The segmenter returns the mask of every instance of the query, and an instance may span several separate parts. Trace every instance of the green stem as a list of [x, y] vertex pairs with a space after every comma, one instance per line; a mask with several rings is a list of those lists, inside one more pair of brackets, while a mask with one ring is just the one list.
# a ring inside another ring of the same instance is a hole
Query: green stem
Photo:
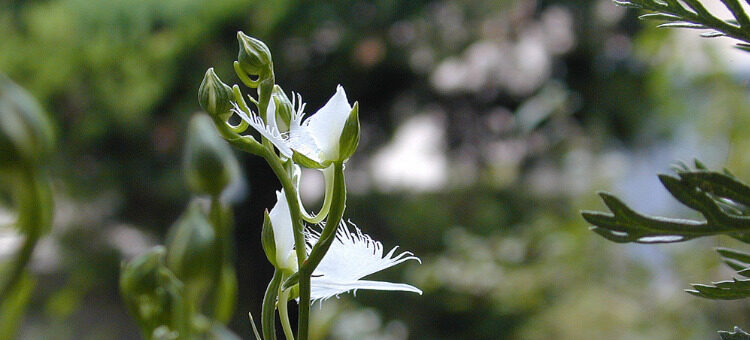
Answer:
[[21, 187], [16, 190], [19, 214], [17, 223], [19, 230], [26, 233], [26, 238], [22, 247], [13, 261], [9, 271], [5, 273], [5, 280], [0, 281], [0, 301], [5, 301], [18, 283], [23, 275], [24, 270], [29, 262], [34, 249], [44, 231], [50, 227], [52, 220], [52, 199], [49, 181], [43, 173], [37, 169], [25, 167], [19, 171]]
[[247, 86], [251, 88], [255, 88], [258, 87], [258, 82], [259, 81], [250, 79], [246, 73], [242, 70], [238, 61], [233, 62], [233, 66], [237, 75], [243, 83]]
[[300, 294], [298, 332], [298, 340], [307, 340], [309, 331], [309, 314], [310, 304], [311, 276], [323, 257], [330, 247], [335, 236], [336, 230], [343, 216], [346, 200], [346, 186], [343, 173], [343, 162], [337, 160], [334, 164], [333, 194], [330, 212], [325, 226], [322, 232], [319, 240], [314, 246], [307, 260], [303, 262], [299, 272], [299, 284]]
[[[225, 319], [229, 317], [225, 315], [220, 317], [219, 313], [223, 312], [225, 308], [221, 290], [220, 289], [223, 285], [222, 281], [225, 279], [223, 270], [228, 261], [228, 256], [231, 251], [230, 242], [229, 244], [231, 227], [228, 222], [226, 216], [226, 212], [218, 195], [213, 195], [211, 199], [209, 215], [211, 223], [213, 227], [216, 239], [216, 251], [218, 255], [214, 267], [213, 278], [209, 293], [209, 301], [213, 302], [209, 307], [209, 315], [213, 315], [215, 319]], [[219, 320], [226, 323], [229, 320]]]
[[319, 240], [314, 246], [307, 260], [300, 270], [302, 276], [310, 276], [318, 265], [329, 248], [335, 238], [335, 234], [338, 226], [342, 219], [346, 203], [346, 186], [343, 173], [343, 162], [334, 162], [334, 191], [329, 215]]
[[262, 155], [264, 152], [264, 147], [256, 140], [251, 136], [243, 136], [238, 134], [229, 127], [226, 122], [215, 116], [212, 117], [214, 124], [222, 137], [233, 146], [243, 151], [257, 155]]
[[[301, 216], [298, 194], [293, 182], [278, 156], [271, 150], [265, 148], [262, 155], [269, 165], [281, 183], [289, 205], [294, 231], [295, 250], [299, 264], [304, 264], [307, 258], [304, 235], [304, 227]], [[309, 278], [308, 274], [306, 285], [300, 283], [300, 299], [298, 316], [298, 339], [302, 340], [306, 340], [309, 324], [310, 291]]]
[[294, 340], [294, 335], [290, 323], [288, 313], [288, 303], [290, 290], [279, 289], [282, 291], [279, 296], [278, 307], [283, 331], [287, 340]]
[[280, 271], [276, 270], [271, 281], [268, 286], [263, 300], [261, 322], [263, 337], [266, 340], [276, 340], [275, 317], [275, 307], [282, 275]]

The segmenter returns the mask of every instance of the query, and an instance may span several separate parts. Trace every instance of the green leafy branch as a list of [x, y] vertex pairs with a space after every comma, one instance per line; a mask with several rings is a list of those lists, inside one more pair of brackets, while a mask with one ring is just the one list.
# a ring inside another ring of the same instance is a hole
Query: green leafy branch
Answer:
[[[705, 219], [705, 221], [649, 216], [638, 213], [610, 193], [599, 193], [611, 213], [587, 211], [581, 212], [584, 219], [593, 225], [591, 230], [611, 241], [622, 243], [632, 242], [639, 243], [664, 243], [679, 242], [705, 236], [724, 234], [746, 243], [750, 243], [750, 188], [727, 171], [721, 172], [710, 171], [700, 162], [696, 160], [694, 170], [683, 164], [678, 164], [674, 170], [678, 176], [659, 175], [659, 179], [672, 196], [684, 205], [699, 212]], [[705, 284], [692, 284], [692, 289], [686, 290], [690, 294], [704, 298], [716, 300], [732, 300], [750, 298], [750, 253], [726, 248], [715, 249], [722, 257], [725, 264], [737, 271], [739, 278]], [[722, 340], [750, 340], [750, 335], [736, 327], [733, 332], [719, 331]]]
[[731, 13], [734, 19], [725, 20], [717, 17], [712, 13], [698, 0], [615, 0], [615, 4], [631, 8], [643, 9], [650, 12], [639, 17], [641, 19], [650, 19], [664, 22], [657, 27], [669, 27], [712, 30], [700, 35], [708, 38], [725, 36], [743, 41], [742, 43], [738, 43], [736, 47], [746, 51], [750, 51], [750, 18], [743, 8], [739, 0], [720, 0]]
[[[690, 294], [708, 299], [719, 300], [733, 300], [746, 298], [750, 297], [750, 279], [742, 279], [734, 278], [730, 280], [711, 283], [713, 285], [696, 284], [692, 284], [693, 290], [685, 290]], [[750, 253], [740, 251], [726, 248], [718, 248], [717, 251], [723, 258], [724, 262], [733, 269], [738, 271], [737, 274], [746, 278], [750, 278]]]
[[583, 218], [594, 226], [590, 230], [612, 241], [620, 243], [634, 242], [639, 243], [668, 243], [685, 241], [699, 237], [725, 234], [750, 244], [750, 217], [747, 212], [750, 205], [750, 187], [741, 182], [728, 172], [720, 173], [707, 170], [700, 162], [695, 161], [696, 170], [692, 170], [683, 164], [676, 168], [677, 177], [663, 174], [659, 175], [659, 179], [668, 191], [680, 202], [690, 208], [699, 211], [706, 220], [702, 221], [642, 215], [635, 211], [616, 197], [606, 192], [601, 192], [600, 196], [612, 213], [582, 211]]

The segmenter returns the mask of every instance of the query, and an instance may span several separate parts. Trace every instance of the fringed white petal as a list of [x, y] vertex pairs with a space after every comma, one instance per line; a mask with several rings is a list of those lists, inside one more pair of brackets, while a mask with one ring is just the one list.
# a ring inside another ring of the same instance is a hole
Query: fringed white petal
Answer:
[[358, 280], [354, 282], [341, 282], [329, 281], [322, 277], [311, 277], [311, 297], [312, 301], [323, 300], [351, 291], [356, 295], [356, 291], [361, 289], [368, 290], [397, 291], [402, 291], [413, 292], [421, 295], [422, 291], [415, 287], [407, 284], [378, 281]]
[[[394, 256], [397, 246], [384, 255], [382, 243], [374, 240], [368, 235], [362, 233], [360, 229], [354, 226], [354, 231], [350, 230], [348, 224], [342, 220], [336, 232], [336, 238], [312, 275], [311, 297], [315, 300], [326, 299], [339, 294], [358, 289], [397, 290], [421, 293], [419, 289], [409, 285], [384, 282], [361, 280], [363, 277], [388, 268], [409, 260], [421, 261], [410, 252], [403, 252]], [[307, 234], [308, 252], [319, 239], [320, 235], [318, 231], [309, 230]]]
[[320, 145], [319, 141], [311, 131], [308, 125], [311, 118], [309, 118], [303, 122], [305, 115], [304, 110], [306, 105], [302, 100], [301, 95], [293, 93], [293, 100], [292, 104], [295, 109], [291, 116], [290, 127], [287, 140], [288, 146], [293, 150], [319, 163], [323, 163], [326, 159], [325, 154]]
[[[275, 123], [275, 119], [273, 120], [273, 124], [266, 124], [260, 116], [251, 111], [249, 114], [244, 111], [235, 103], [232, 111], [235, 113], [263, 136], [269, 140], [275, 146], [276, 146], [283, 155], [288, 158], [292, 158], [292, 152], [288, 141], [279, 131]], [[275, 104], [273, 100], [270, 100], [267, 112], [275, 112]], [[273, 118], [275, 114], [269, 114]]]

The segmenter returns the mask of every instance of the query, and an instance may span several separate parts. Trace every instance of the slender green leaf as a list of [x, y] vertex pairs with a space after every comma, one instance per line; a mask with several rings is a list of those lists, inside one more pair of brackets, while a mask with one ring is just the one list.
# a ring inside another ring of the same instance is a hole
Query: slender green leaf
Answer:
[[713, 283], [713, 285], [693, 284], [693, 289], [685, 291], [693, 295], [705, 298], [717, 300], [731, 300], [742, 299], [750, 297], [750, 280], [746, 280], [734, 278], [733, 280], [722, 281]]

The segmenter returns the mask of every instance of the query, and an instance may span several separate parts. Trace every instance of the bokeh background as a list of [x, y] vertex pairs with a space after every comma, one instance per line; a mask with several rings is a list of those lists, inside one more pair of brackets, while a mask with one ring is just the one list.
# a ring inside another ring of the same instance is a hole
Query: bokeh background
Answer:
[[[749, 303], [705, 301], [682, 292], [689, 284], [730, 278], [711, 247], [734, 245], [730, 239], [713, 238], [672, 245], [617, 245], [590, 233], [578, 210], [604, 208], [595, 194], [599, 189], [614, 192], [642, 212], [695, 218], [672, 201], [655, 176], [676, 160], [700, 159], [713, 168], [729, 167], [738, 177], [750, 180], [750, 55], [733, 49], [729, 40], [701, 39], [695, 31], [663, 30], [637, 20], [637, 11], [616, 7], [610, 0], [321, 1], [317, 2], [222, 0], [7, 0], [0, 3], [0, 70], [32, 93], [55, 120], [60, 138], [51, 162], [55, 185], [56, 213], [53, 231], [37, 248], [31, 267], [39, 281], [19, 334], [19, 339], [137, 339], [139, 334], [118, 296], [119, 264], [159, 243], [190, 199], [180, 169], [187, 119], [199, 109], [196, 92], [206, 69], [212, 66], [226, 83], [239, 83], [231, 67], [237, 53], [236, 30], [264, 40], [273, 53], [278, 85], [303, 94], [310, 113], [323, 104], [341, 83], [360, 106], [362, 143], [346, 169], [350, 195], [346, 216], [389, 248], [397, 245], [420, 256], [424, 264], [408, 263], [375, 276], [379, 279], [408, 282], [423, 289], [424, 295], [359, 291], [313, 307], [316, 339], [716, 339], [715, 330], [750, 325]], [[248, 312], [259, 314], [262, 294], [272, 273], [259, 244], [262, 211], [273, 205], [278, 184], [262, 159], [239, 153], [246, 179], [245, 191], [236, 201], [236, 261], [240, 290], [232, 330], [249, 340]], [[303, 198], [310, 207], [321, 204], [322, 177], [311, 172], [304, 177]], [[20, 239], [10, 229], [0, 229], [0, 261], [15, 251]], [[722, 12], [718, 0], [704, 1]]]

